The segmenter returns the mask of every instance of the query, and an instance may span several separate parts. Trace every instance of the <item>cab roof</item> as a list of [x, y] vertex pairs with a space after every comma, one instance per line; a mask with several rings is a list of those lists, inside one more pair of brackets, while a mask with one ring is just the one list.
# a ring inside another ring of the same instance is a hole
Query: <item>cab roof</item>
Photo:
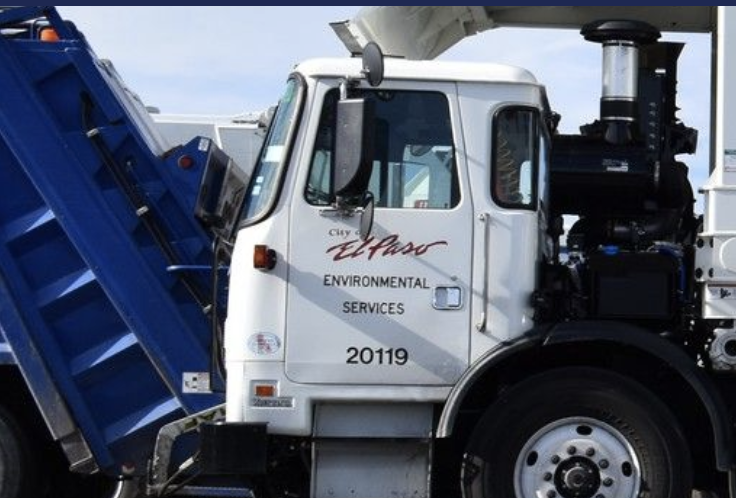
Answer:
[[[385, 79], [402, 80], [415, 80], [461, 82], [496, 82], [505, 83], [538, 84], [536, 78], [527, 70], [513, 66], [488, 63], [478, 63], [435, 61], [419, 61], [394, 58], [385, 58]], [[295, 71], [308, 78], [327, 77], [341, 78], [347, 76], [359, 76], [362, 69], [361, 58], [325, 58], [308, 60], [298, 65]]]

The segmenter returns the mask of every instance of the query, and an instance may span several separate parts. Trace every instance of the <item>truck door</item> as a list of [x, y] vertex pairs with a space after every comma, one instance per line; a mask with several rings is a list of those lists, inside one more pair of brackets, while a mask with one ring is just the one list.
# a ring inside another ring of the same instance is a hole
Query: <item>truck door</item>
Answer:
[[362, 90], [362, 95], [375, 102], [376, 143], [370, 189], [376, 199], [373, 230], [366, 240], [359, 239], [360, 213], [348, 217], [330, 208], [330, 191], [335, 107], [339, 92], [330, 89], [325, 95], [319, 123], [311, 123], [314, 148], [305, 147], [303, 161], [310, 161], [309, 176], [299, 183], [291, 205], [289, 280], [286, 347], [287, 377], [297, 382], [353, 384], [452, 385], [467, 367], [469, 351], [472, 205], [459, 164], [463, 159], [458, 152], [460, 133], [450, 116], [458, 116], [455, 86], [448, 84], [420, 90]]

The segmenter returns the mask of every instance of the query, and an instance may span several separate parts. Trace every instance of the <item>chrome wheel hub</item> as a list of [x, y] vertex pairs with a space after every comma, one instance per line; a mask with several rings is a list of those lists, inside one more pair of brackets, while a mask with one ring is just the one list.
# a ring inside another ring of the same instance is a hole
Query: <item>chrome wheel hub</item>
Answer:
[[556, 421], [545, 426], [535, 433], [525, 444], [516, 461], [514, 475], [514, 485], [517, 498], [636, 498], [640, 490], [640, 467], [637, 455], [622, 433], [606, 423], [588, 417], [576, 417]]

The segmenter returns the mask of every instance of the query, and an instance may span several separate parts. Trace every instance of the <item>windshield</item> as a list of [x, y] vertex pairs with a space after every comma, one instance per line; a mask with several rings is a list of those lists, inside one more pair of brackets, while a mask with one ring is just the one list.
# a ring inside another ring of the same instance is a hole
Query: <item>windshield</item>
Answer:
[[280, 101], [264, 144], [254, 169], [245, 199], [242, 216], [242, 220], [247, 223], [251, 223], [260, 219], [266, 215], [276, 200], [276, 195], [280, 185], [280, 181], [287, 162], [299, 107], [302, 86], [297, 78], [293, 78], [288, 81], [285, 93]]

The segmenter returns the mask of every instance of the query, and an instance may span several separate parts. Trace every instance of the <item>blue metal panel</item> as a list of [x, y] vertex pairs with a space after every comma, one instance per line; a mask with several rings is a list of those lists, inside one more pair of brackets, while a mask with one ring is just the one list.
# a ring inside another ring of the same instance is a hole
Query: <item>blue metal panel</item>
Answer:
[[0, 325], [0, 365], [11, 365], [15, 364], [15, 360], [11, 349], [9, 345], [5, 339], [1, 324]]
[[[164, 423], [222, 402], [222, 395], [182, 394], [182, 372], [209, 370], [209, 322], [202, 309], [209, 291], [206, 275], [194, 275], [188, 284], [165, 268], [173, 263], [184, 265], [211, 265], [211, 239], [192, 218], [194, 201], [207, 152], [196, 141], [170, 157], [161, 158], [154, 138], [140, 125], [139, 105], [131, 100], [113, 71], [98, 60], [80, 35], [56, 18], [56, 11], [48, 10], [48, 17], [63, 39], [49, 44], [29, 38], [0, 38], [0, 190], [0, 326], [42, 410], [52, 411], [60, 394], [102, 469], [116, 475], [124, 464], [143, 474], [157, 430]], [[23, 9], [0, 14], [0, 26], [29, 19], [38, 11]], [[183, 152], [195, 158], [195, 167], [181, 170], [175, 161]], [[0, 363], [9, 354], [7, 346], [0, 346]], [[200, 303], [192, 297], [191, 288], [199, 289]]]

